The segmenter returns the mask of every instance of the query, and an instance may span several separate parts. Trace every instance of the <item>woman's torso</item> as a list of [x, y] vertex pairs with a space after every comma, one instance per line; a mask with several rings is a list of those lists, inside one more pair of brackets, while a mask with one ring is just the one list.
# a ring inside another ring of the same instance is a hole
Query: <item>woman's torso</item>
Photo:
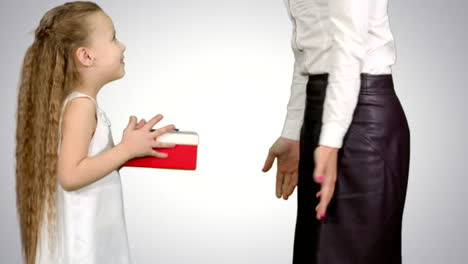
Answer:
[[[296, 61], [301, 63], [301, 72], [306, 75], [329, 72], [327, 60], [328, 61], [333, 41], [330, 31], [329, 0], [284, 0], [286, 6], [293, 25], [292, 47]], [[376, 74], [391, 73], [391, 67], [395, 62], [395, 46], [393, 36], [391, 31], [387, 14], [387, 6], [388, 0], [370, 0], [367, 2], [369, 11], [368, 24], [368, 37], [366, 43], [366, 54], [361, 72], [365, 73]]]

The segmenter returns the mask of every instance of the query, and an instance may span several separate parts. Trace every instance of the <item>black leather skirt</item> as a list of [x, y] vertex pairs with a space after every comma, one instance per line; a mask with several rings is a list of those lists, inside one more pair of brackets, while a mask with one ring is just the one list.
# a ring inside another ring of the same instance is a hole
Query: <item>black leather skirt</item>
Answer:
[[321, 186], [313, 181], [314, 162], [313, 153], [318, 144], [322, 120], [323, 106], [327, 84], [328, 74], [310, 75], [307, 87], [307, 99], [300, 139], [300, 154], [298, 190], [298, 207], [294, 246], [293, 264], [394, 264], [401, 263], [401, 238], [402, 222], [409, 170], [410, 148], [410, 132], [405, 114], [394, 89], [392, 75], [388, 74], [377, 75], [361, 74], [361, 85], [358, 103], [354, 112], [352, 122], [344, 138], [343, 144], [338, 153], [338, 171], [335, 193], [327, 210], [327, 216], [321, 221], [316, 219], [315, 208], [319, 201], [315, 196]]

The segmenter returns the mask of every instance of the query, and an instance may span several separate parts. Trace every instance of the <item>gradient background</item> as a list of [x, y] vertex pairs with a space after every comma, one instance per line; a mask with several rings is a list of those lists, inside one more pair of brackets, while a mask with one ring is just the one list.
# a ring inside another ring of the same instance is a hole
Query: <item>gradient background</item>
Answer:
[[[118, 38], [127, 45], [125, 77], [104, 87], [97, 100], [110, 117], [115, 142], [119, 142], [130, 114], [147, 119], [160, 112], [166, 116], [160, 125], [175, 123], [179, 129], [197, 131], [200, 135], [199, 166], [196, 172], [125, 168], [121, 172], [130, 245], [134, 263], [202, 263], [206, 264], [255, 263], [283, 264], [291, 261], [296, 212], [296, 194], [289, 201], [277, 200], [274, 195], [275, 171], [262, 174], [261, 169], [269, 147], [280, 134], [286, 112], [293, 65], [290, 43], [292, 25], [281, 0], [222, 0], [124, 1], [98, 1], [114, 21]], [[411, 169], [403, 231], [403, 257], [405, 263], [465, 263], [468, 256], [466, 189], [468, 182], [465, 164], [468, 153], [466, 116], [468, 112], [466, 79], [468, 38], [466, 33], [468, 2], [464, 0], [390, 0], [389, 16], [397, 47], [397, 64], [393, 67], [396, 90], [405, 110], [411, 128]], [[24, 54], [33, 37], [32, 32], [45, 12], [63, 1], [9, 0], [0, 3], [1, 51], [0, 74], [1, 78], [0, 183], [0, 263], [21, 263], [14, 189], [15, 114], [18, 78]]]

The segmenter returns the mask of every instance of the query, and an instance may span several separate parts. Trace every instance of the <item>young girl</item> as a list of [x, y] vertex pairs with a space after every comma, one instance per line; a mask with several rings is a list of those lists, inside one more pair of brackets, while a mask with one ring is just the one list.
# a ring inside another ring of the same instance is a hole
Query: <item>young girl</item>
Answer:
[[135, 116], [131, 117], [120, 144], [114, 146], [108, 119], [96, 102], [97, 93], [107, 83], [124, 76], [124, 56], [125, 46], [116, 39], [113, 23], [97, 4], [90, 2], [72, 2], [53, 8], [45, 14], [35, 32], [35, 38], [25, 55], [18, 98], [16, 164], [17, 202], [24, 259], [26, 264], [41, 263], [53, 264], [86, 263], [130, 263], [130, 258], [124, 216], [120, 176], [117, 170], [125, 162], [131, 158], [150, 155], [163, 158], [167, 155], [152, 149], [171, 147], [175, 145], [157, 141], [156, 137], [175, 128], [172, 124], [152, 131], [152, 127], [162, 119], [161, 115], [156, 116], [146, 123], [143, 119], [137, 124]]

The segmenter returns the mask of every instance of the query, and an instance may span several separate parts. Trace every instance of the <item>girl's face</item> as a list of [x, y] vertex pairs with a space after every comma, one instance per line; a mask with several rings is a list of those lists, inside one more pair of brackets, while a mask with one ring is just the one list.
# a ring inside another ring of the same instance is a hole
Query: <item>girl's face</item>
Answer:
[[124, 52], [126, 48], [125, 45], [116, 39], [116, 33], [111, 19], [103, 12], [97, 12], [89, 17], [89, 21], [91, 26], [90, 43], [90, 51], [94, 58], [94, 64], [93, 71], [96, 71], [95, 76], [105, 83], [121, 78], [125, 75], [124, 64]]

